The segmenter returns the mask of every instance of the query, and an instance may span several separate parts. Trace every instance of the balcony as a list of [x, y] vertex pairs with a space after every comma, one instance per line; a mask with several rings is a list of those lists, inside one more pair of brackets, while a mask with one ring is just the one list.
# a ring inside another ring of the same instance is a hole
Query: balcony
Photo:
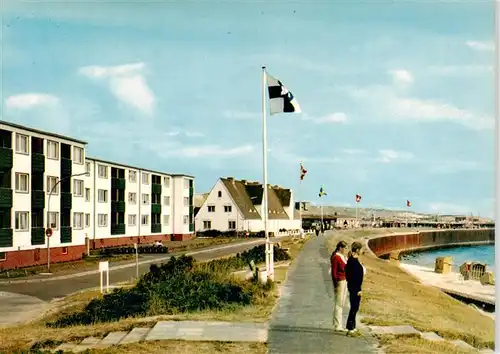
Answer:
[[42, 154], [36, 153], [32, 153], [32, 172], [44, 172], [45, 170], [45, 156]]
[[72, 162], [70, 159], [62, 158], [61, 159], [61, 179], [64, 177], [71, 176], [72, 174]]
[[189, 230], [190, 232], [194, 232], [194, 223], [190, 223], [192, 224], [189, 224]]
[[151, 213], [154, 214], [161, 214], [162, 211], [161, 204], [151, 204]]
[[193, 217], [194, 215], [194, 207], [191, 205], [189, 208], [189, 215]]
[[152, 194], [161, 194], [162, 190], [162, 185], [160, 184], [152, 184], [151, 191]]
[[112, 189], [125, 190], [126, 184], [126, 180], [123, 178], [112, 178], [111, 181], [111, 187]]
[[111, 235], [124, 235], [126, 231], [126, 227], [125, 224], [112, 224], [111, 227]]
[[31, 231], [31, 244], [34, 245], [43, 245], [45, 242], [45, 228], [41, 227], [33, 228], [32, 226]]
[[161, 233], [161, 224], [151, 224], [151, 233]]
[[189, 194], [191, 198], [194, 194], [194, 187], [190, 187], [189, 190]]
[[0, 147], [0, 170], [8, 170], [12, 168], [13, 166], [13, 150], [10, 148]]
[[12, 189], [8, 188], [1, 188], [0, 186], [0, 208], [12, 208], [13, 204], [13, 200], [12, 193], [13, 195]]
[[10, 228], [0, 228], [0, 247], [12, 247], [13, 245], [13, 230]]
[[72, 241], [72, 228], [70, 227], [61, 227], [60, 230], [60, 242], [63, 243], [71, 243]]
[[45, 192], [43, 191], [33, 190], [35, 191], [31, 191], [31, 208], [34, 209], [44, 209], [45, 207]]
[[111, 211], [114, 212], [121, 212], [119, 213], [125, 212], [125, 202], [123, 201], [111, 201]]
[[72, 194], [70, 193], [61, 193], [61, 208], [64, 209], [72, 209]]

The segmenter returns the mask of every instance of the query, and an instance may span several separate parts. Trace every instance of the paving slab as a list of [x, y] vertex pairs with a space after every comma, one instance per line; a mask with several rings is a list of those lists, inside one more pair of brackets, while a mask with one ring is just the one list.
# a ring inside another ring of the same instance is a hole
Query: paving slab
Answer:
[[268, 332], [267, 324], [257, 323], [225, 323], [207, 322], [204, 326], [203, 340], [211, 341], [234, 342], [260, 342], [264, 343], [267, 342]]
[[124, 331], [121, 331], [117, 332], [111, 332], [97, 344], [94, 348], [106, 348], [110, 346], [118, 344], [118, 343], [129, 333]]
[[450, 341], [450, 343], [455, 345], [460, 348], [471, 350], [477, 350], [477, 349], [465, 342], [461, 340], [452, 340], [454, 341]]
[[412, 336], [417, 335], [421, 337], [422, 333], [411, 326], [407, 325], [400, 325], [398, 326], [369, 326], [371, 332], [375, 335], [383, 335]]
[[423, 332], [421, 335], [423, 339], [431, 341], [443, 341], [445, 340], [434, 332]]
[[136, 343], [141, 341], [145, 339], [148, 334], [151, 330], [151, 328], [141, 328], [137, 327], [132, 329], [119, 343], [120, 345], [125, 344]]
[[176, 339], [177, 336], [178, 326], [176, 322], [165, 321], [161, 321], [156, 323], [156, 324], [147, 335], [145, 339], [147, 341], [161, 340], [168, 339]]
[[91, 337], [87, 337], [79, 344], [74, 347], [73, 347], [72, 351], [76, 353], [79, 352], [86, 351], [87, 349], [91, 349], [101, 341], [101, 339], [99, 338]]

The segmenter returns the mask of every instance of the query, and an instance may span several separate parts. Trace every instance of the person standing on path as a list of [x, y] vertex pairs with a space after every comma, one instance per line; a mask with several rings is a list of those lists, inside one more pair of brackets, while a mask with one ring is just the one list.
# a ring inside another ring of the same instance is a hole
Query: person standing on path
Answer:
[[331, 265], [331, 273], [334, 289], [334, 302], [333, 325], [335, 331], [346, 332], [346, 330], [342, 325], [343, 311], [346, 295], [346, 282], [345, 269], [347, 261], [346, 260], [347, 243], [344, 241], [340, 241], [337, 245], [335, 250], [332, 254], [330, 259]]
[[360, 252], [362, 247], [362, 243], [355, 241], [351, 246], [351, 252], [345, 268], [345, 274], [347, 282], [347, 287], [349, 292], [350, 308], [346, 326], [347, 330], [347, 335], [352, 336], [358, 336], [359, 334], [356, 328], [356, 315], [359, 309], [362, 293], [362, 285], [366, 268], [360, 263], [359, 258]]

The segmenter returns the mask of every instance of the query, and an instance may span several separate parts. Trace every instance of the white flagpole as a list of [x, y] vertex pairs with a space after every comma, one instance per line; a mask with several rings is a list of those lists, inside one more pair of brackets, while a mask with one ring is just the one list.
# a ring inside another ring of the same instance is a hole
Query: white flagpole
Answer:
[[324, 233], [323, 229], [324, 225], [323, 218], [323, 204], [321, 199], [320, 198], [321, 206], [321, 225], [320, 229], [322, 234]]
[[299, 210], [300, 226], [299, 230], [300, 234], [301, 237], [302, 235], [302, 231], [301, 233], [302, 227], [302, 207], [300, 199], [300, 194], [302, 179], [302, 164], [300, 164], [299, 169], [300, 167], [299, 178], [299, 183], [297, 193], [297, 197], [299, 204]]
[[358, 214], [358, 205], [357, 196], [356, 198], [356, 229], [359, 225]]
[[266, 104], [267, 98], [267, 81], [266, 68], [264, 65], [262, 68], [262, 120], [263, 128], [262, 126], [263, 152], [263, 199], [264, 229], [266, 241], [266, 272], [269, 280], [274, 280], [272, 256], [273, 248], [270, 244], [268, 229], [268, 189], [267, 166], [267, 123], [266, 119], [267, 115], [267, 108]]

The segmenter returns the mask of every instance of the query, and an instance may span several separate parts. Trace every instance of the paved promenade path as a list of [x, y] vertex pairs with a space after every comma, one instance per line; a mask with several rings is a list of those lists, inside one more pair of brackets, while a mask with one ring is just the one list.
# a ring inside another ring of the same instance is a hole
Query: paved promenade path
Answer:
[[[303, 354], [350, 353], [376, 353], [377, 342], [368, 332], [357, 324], [364, 336], [357, 338], [353, 338], [333, 332], [333, 294], [331, 278], [329, 274], [329, 259], [330, 255], [325, 245], [325, 236], [318, 236], [307, 243], [290, 270], [287, 280], [282, 289], [282, 293], [269, 325], [268, 344], [270, 354], [278, 353], [283, 354], [299, 353]], [[348, 311], [348, 300], [344, 312], [344, 323], [345, 323]]]

